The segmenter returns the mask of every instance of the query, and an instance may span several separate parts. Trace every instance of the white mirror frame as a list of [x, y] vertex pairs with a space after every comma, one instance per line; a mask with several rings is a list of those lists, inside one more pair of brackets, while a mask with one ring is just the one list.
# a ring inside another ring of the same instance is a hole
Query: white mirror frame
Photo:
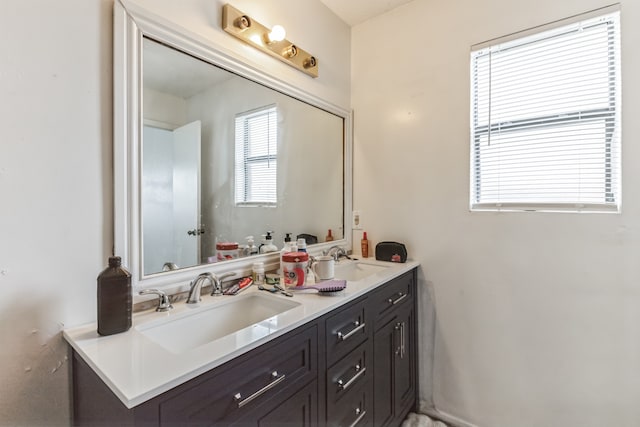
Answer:
[[287, 82], [266, 74], [262, 71], [245, 63], [233, 53], [211, 43], [174, 23], [159, 17], [127, 0], [117, 0], [114, 5], [114, 241], [114, 255], [122, 257], [123, 265], [131, 271], [134, 295], [141, 289], [156, 288], [171, 292], [183, 291], [198, 274], [205, 272], [221, 273], [234, 271], [241, 275], [249, 274], [253, 262], [264, 261], [267, 271], [276, 269], [279, 263], [279, 253], [266, 254], [211, 264], [204, 264], [172, 271], [143, 276], [142, 259], [140, 188], [140, 148], [142, 129], [142, 81], [141, 64], [142, 40], [144, 35], [242, 76], [344, 118], [344, 144], [343, 239], [311, 246], [308, 251], [314, 256], [336, 244], [350, 251], [352, 244], [351, 214], [352, 210], [352, 113], [302, 90], [292, 87]]

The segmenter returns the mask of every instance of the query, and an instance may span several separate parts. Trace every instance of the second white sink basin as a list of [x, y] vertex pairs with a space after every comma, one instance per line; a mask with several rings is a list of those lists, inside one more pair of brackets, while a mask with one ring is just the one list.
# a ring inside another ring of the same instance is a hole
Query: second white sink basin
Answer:
[[387, 266], [366, 263], [361, 261], [354, 262], [337, 263], [335, 267], [335, 278], [350, 281], [357, 281], [362, 280], [370, 276], [383, 271], [387, 269]]
[[277, 327], [277, 316], [300, 305], [298, 302], [275, 296], [258, 293], [248, 293], [232, 297], [224, 296], [220, 304], [216, 304], [206, 308], [197, 308], [192, 312], [183, 313], [177, 317], [165, 319], [161, 323], [143, 324], [136, 328], [140, 333], [173, 353], [182, 353], [235, 333], [240, 333], [245, 340], [248, 335], [256, 335], [252, 329], [258, 329], [257, 335], [265, 335], [265, 327], [268, 333]]

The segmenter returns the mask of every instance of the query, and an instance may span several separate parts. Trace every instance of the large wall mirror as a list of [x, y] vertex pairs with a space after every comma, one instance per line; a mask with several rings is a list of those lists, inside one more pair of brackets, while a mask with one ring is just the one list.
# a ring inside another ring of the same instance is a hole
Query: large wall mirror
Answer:
[[[166, 22], [159, 23], [148, 13], [124, 1], [115, 5], [114, 89], [116, 218], [115, 253], [121, 256], [132, 273], [136, 288], [165, 285], [191, 279], [200, 271], [224, 271], [243, 268], [258, 259], [273, 263], [273, 255], [244, 255], [243, 249], [251, 235], [257, 248], [268, 231], [276, 244], [281, 249], [285, 233], [306, 238], [311, 253], [335, 244], [350, 246], [350, 231], [346, 219], [351, 203], [350, 139], [351, 125], [349, 113], [248, 67], [189, 35], [187, 31]], [[329, 229], [335, 240], [325, 243]], [[237, 242], [238, 252], [227, 252]]]

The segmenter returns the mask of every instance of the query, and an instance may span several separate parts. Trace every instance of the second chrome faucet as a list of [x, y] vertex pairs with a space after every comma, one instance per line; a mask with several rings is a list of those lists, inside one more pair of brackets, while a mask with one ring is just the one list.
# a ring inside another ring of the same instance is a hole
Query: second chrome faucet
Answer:
[[209, 282], [212, 287], [211, 296], [219, 296], [223, 295], [222, 288], [222, 280], [225, 278], [235, 276], [235, 272], [224, 273], [219, 276], [212, 273], [207, 272], [199, 275], [190, 283], [190, 288], [186, 303], [189, 304], [194, 304], [200, 302], [201, 298], [201, 290], [203, 286], [206, 286], [205, 282]]

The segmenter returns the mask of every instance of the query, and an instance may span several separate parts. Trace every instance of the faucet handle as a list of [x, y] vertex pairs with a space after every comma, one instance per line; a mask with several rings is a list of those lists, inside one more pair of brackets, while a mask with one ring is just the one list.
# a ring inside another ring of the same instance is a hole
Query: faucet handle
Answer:
[[223, 295], [222, 288], [222, 280], [228, 277], [236, 276], [237, 272], [228, 272], [222, 274], [218, 276], [215, 274], [207, 273], [212, 279], [212, 289], [211, 296], [219, 296]]
[[157, 289], [145, 289], [139, 292], [140, 295], [151, 294], [155, 294], [159, 296], [158, 306], [156, 307], [155, 311], [160, 312], [164, 312], [168, 311], [174, 308], [170, 302], [169, 298], [165, 292]]

